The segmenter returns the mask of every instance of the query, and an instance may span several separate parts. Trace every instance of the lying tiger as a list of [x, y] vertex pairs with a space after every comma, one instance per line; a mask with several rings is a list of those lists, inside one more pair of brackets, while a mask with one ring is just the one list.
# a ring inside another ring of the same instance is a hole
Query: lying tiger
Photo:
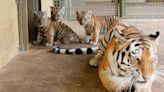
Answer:
[[[121, 18], [120, 18], [116, 16], [94, 16], [94, 13], [93, 15], [92, 11], [89, 10], [88, 12], [80, 11], [76, 11], [77, 19], [80, 25], [83, 25], [85, 30], [86, 38], [86, 42], [90, 44], [95, 45], [98, 43], [99, 35], [101, 33], [106, 33], [106, 31], [110, 29], [113, 25], [113, 24], [117, 23], [121, 21]], [[91, 37], [91, 33], [92, 35], [92, 40]]]
[[[90, 65], [95, 67], [99, 65], [99, 76], [101, 81], [105, 88], [110, 92], [152, 92], [151, 90], [152, 84], [157, 74], [156, 71], [156, 64], [158, 61], [157, 53], [157, 49], [159, 37], [159, 31], [158, 33], [157, 31], [155, 35], [149, 34], [151, 35], [145, 35], [142, 31], [137, 28], [132, 26], [128, 26], [127, 24], [122, 23], [118, 23], [107, 32], [100, 45], [98, 51], [93, 59], [90, 60]], [[61, 52], [59, 51], [68, 52], [64, 54], [70, 54], [75, 53], [76, 49], [69, 51], [71, 49], [64, 49], [60, 50], [60, 48], [55, 48], [55, 47], [52, 49], [55, 53], [55, 49], [58, 53]], [[86, 54], [88, 53], [82, 53], [83, 50], [78, 48], [78, 51], [82, 54]], [[87, 49], [85, 47], [85, 52], [86, 52]], [[97, 47], [96, 49], [93, 50], [97, 50]]]
[[[155, 78], [156, 74], [156, 63], [158, 62], [157, 51], [158, 42], [159, 36], [159, 31], [158, 33], [157, 31], [155, 35], [146, 35], [140, 30], [135, 27], [124, 27], [117, 25], [111, 29], [104, 38], [104, 41], [108, 39], [108, 43], [104, 46], [106, 50], [102, 53], [102, 51], [98, 51], [98, 52], [92, 60], [91, 58], [90, 64], [97, 67], [100, 61], [99, 70], [99, 76], [102, 83], [107, 90], [111, 92], [152, 92], [151, 90], [152, 84]], [[104, 54], [102, 60], [100, 59], [102, 56], [98, 58], [97, 59], [98, 53], [101, 53], [98, 55], [100, 55]]]

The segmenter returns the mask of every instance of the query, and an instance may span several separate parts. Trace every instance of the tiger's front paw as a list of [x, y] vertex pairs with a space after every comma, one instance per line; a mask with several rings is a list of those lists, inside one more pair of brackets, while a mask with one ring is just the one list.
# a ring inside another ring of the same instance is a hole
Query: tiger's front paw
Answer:
[[99, 65], [99, 63], [97, 59], [93, 58], [89, 61], [90, 66], [94, 67], [98, 67]]
[[32, 44], [36, 45], [39, 44], [37, 41], [33, 41]]
[[97, 42], [90, 41], [89, 44], [91, 45], [95, 45], [93, 46], [97, 45]]
[[45, 46], [49, 47], [53, 45], [50, 43], [45, 43]]

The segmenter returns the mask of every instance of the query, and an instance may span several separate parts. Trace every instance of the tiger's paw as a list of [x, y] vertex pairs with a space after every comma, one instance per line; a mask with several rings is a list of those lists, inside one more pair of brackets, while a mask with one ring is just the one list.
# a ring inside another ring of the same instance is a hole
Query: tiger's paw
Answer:
[[90, 66], [94, 67], [98, 67], [99, 65], [99, 63], [97, 59], [92, 58], [89, 62]]
[[39, 44], [37, 41], [33, 41], [32, 44], [36, 45]]
[[50, 47], [53, 45], [50, 43], [45, 43], [45, 46]]
[[97, 44], [97, 42], [90, 41], [90, 43], [88, 44], [96, 46]]

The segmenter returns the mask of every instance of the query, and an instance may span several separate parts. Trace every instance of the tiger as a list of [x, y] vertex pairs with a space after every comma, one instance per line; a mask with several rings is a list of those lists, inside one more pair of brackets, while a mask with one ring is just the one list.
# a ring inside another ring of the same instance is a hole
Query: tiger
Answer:
[[33, 16], [34, 22], [33, 20], [34, 24], [35, 30], [37, 33], [37, 37], [36, 41], [33, 41], [33, 44], [44, 44], [46, 41], [45, 36], [43, 32], [45, 29], [46, 31], [46, 29], [48, 25], [48, 12], [46, 11], [35, 11], [33, 12]]
[[71, 28], [67, 25], [65, 23], [53, 21], [50, 17], [49, 20], [47, 30], [45, 30], [46, 37], [47, 41], [48, 42], [44, 44], [47, 46], [51, 46], [54, 45], [53, 42], [58, 40], [62, 43], [66, 43], [75, 42], [84, 43], [84, 42]]
[[[37, 44], [43, 44], [47, 42], [45, 34], [45, 30], [49, 30], [47, 29], [48, 27], [48, 23], [49, 19], [48, 12], [46, 11], [42, 12], [44, 11], [34, 11], [34, 21], [36, 28], [37, 26], [38, 31], [37, 40], [32, 43]], [[50, 6], [51, 12], [51, 19], [56, 22], [62, 22], [63, 24], [65, 7], [59, 8], [61, 7], [54, 7]]]
[[[82, 11], [76, 11], [76, 13], [77, 21], [78, 21], [80, 25], [84, 26], [85, 32], [85, 37], [86, 35], [85, 40], [86, 42], [92, 45], [97, 45], [99, 38], [99, 34], [103, 34], [113, 26], [113, 24], [117, 23], [121, 21], [121, 18], [116, 16], [95, 16], [90, 9], [88, 12]], [[91, 36], [92, 34], [92, 38], [91, 40]]]
[[[156, 31], [156, 34], [145, 35], [143, 31], [133, 26], [125, 27], [120, 28], [118, 25], [114, 27], [107, 33], [109, 35], [104, 38], [104, 41], [108, 39], [108, 44], [104, 45], [104, 49], [106, 49], [103, 53], [104, 55], [103, 56], [101, 60], [96, 59], [95, 61], [90, 64], [93, 65], [96, 63], [96, 66], [99, 66], [98, 73], [100, 79], [104, 87], [110, 92], [152, 92], [151, 88], [153, 82], [156, 78], [156, 65], [158, 61], [158, 58], [157, 53], [158, 49], [157, 49], [160, 33]], [[102, 54], [102, 53], [98, 52], [96, 52], [101, 54]]]
[[65, 7], [54, 7], [50, 6], [51, 19], [54, 21], [61, 22], [65, 21], [64, 20], [65, 11]]

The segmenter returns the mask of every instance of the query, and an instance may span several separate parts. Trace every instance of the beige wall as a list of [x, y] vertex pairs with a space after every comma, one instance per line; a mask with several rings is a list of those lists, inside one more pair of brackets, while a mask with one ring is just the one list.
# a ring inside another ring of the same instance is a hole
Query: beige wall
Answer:
[[15, 1], [16, 0], [1, 0], [0, 7], [0, 12], [1, 10], [0, 17], [0, 68], [1, 68], [7, 64], [18, 52], [18, 46], [19, 42], [18, 37], [18, 31], [17, 14], [17, 7]]
[[50, 6], [53, 6], [53, 0], [41, 0], [41, 10], [43, 11], [47, 10], [48, 12], [49, 17], [50, 15]]

